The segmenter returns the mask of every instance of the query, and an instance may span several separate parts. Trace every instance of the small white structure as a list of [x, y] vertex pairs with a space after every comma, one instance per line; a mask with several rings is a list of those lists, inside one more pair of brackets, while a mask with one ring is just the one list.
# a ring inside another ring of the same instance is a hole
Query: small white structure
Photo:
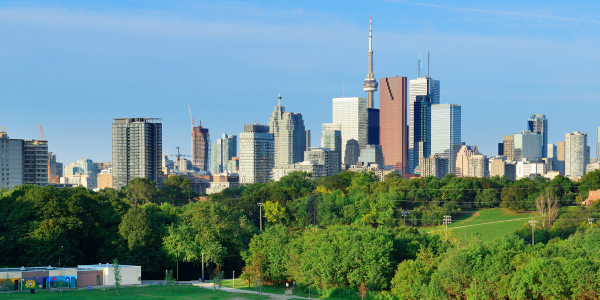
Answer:
[[[113, 264], [100, 264], [96, 265], [78, 265], [77, 270], [79, 275], [84, 272], [96, 272], [101, 273], [102, 278], [98, 281], [94, 280], [95, 284], [85, 282], [86, 284], [81, 286], [94, 285], [106, 285], [108, 286], [115, 285], [114, 268]], [[141, 266], [125, 265], [120, 265], [120, 272], [122, 281], [120, 285], [137, 285], [141, 284]], [[84, 283], [83, 276], [80, 275], [80, 282]]]

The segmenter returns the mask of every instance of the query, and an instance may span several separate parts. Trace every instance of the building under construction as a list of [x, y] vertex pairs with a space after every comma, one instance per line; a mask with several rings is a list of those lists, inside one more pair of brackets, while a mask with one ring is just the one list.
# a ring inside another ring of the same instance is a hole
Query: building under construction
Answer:
[[209, 172], [209, 161], [210, 148], [211, 144], [210, 141], [210, 137], [208, 128], [204, 128], [201, 126], [192, 127], [192, 163], [193, 167], [206, 172]]

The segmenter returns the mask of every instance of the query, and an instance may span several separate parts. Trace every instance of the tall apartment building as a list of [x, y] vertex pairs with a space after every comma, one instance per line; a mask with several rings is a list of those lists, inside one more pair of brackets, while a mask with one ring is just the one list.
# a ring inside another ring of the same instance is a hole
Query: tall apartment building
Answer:
[[209, 172], [210, 152], [210, 148], [211, 144], [210, 140], [209, 129], [208, 128], [204, 128], [200, 125], [192, 128], [192, 165], [193, 167], [205, 172]]
[[565, 146], [564, 150], [565, 158], [565, 176], [574, 177], [579, 177], [585, 175], [585, 168], [589, 161], [589, 147], [587, 144], [587, 134], [576, 131], [574, 132], [565, 134]]
[[233, 157], [237, 157], [237, 136], [233, 135], [228, 135], [224, 133], [221, 139], [217, 139], [217, 143], [213, 144], [213, 168], [212, 172], [216, 174], [228, 171], [232, 173], [236, 173], [234, 171], [229, 169], [229, 162]]
[[515, 160], [513, 150], [514, 152], [514, 138], [513, 134], [508, 136], [503, 136], [503, 156], [507, 156], [507, 160], [511, 161]]
[[523, 161], [523, 159], [530, 162], [540, 162], [542, 158], [542, 135], [532, 132], [528, 130], [524, 130], [519, 134], [514, 134], [513, 147], [513, 155], [515, 161]]
[[[419, 77], [416, 79], [409, 81], [409, 109], [408, 142], [408, 152], [409, 162], [411, 157], [414, 165], [418, 159], [416, 153], [419, 151], [414, 148], [419, 143], [415, 139], [415, 108], [414, 104], [417, 100], [417, 96], [430, 95], [430, 104], [440, 104], [440, 81], [427, 76], [425, 77]], [[414, 166], [409, 166], [408, 173], [413, 173]]]
[[407, 77], [392, 77], [390, 78], [383, 78], [380, 80], [381, 86], [380, 95], [379, 142], [382, 147], [383, 155], [387, 164], [392, 166], [397, 170], [401, 170], [402, 174], [406, 174], [409, 167], [407, 153], [406, 137], [407, 139], [406, 125]]
[[447, 168], [448, 164], [446, 157], [442, 157], [435, 155], [431, 155], [426, 158], [421, 158], [419, 162], [421, 169], [420, 177], [425, 177], [434, 176], [438, 178], [438, 179], [442, 179], [445, 175], [449, 173]]
[[335, 150], [327, 148], [317, 147], [312, 147], [308, 149], [310, 150], [304, 152], [304, 161], [313, 161], [321, 165], [325, 166], [326, 177], [340, 173], [341, 164], [339, 160], [339, 150]]
[[118, 189], [127, 185], [129, 181], [135, 178], [147, 178], [155, 182], [158, 188], [162, 186], [162, 119], [158, 118], [117, 118], [112, 125], [112, 145], [113, 155], [112, 160], [113, 168], [112, 172], [113, 176], [113, 188]]
[[447, 172], [455, 174], [455, 168], [456, 156], [461, 146], [461, 106], [453, 104], [436, 104], [431, 106], [431, 154], [446, 158], [446, 163], [448, 163]]
[[272, 170], [274, 166], [274, 134], [269, 132], [269, 126], [257, 124], [244, 124], [244, 132], [240, 133], [239, 138], [239, 173], [240, 183], [248, 184], [255, 183], [267, 183], [271, 176]]
[[489, 175], [489, 161], [487, 155], [476, 154], [468, 158], [468, 176], [471, 177], [487, 178]]
[[24, 180], [23, 157], [23, 140], [17, 139], [10, 139], [5, 131], [4, 132], [4, 125], [0, 134], [0, 167], [1, 171], [0, 184], [0, 188], [11, 188], [22, 185]]
[[304, 153], [306, 147], [307, 139], [306, 131], [301, 114], [295, 113], [285, 112], [285, 108], [281, 104], [281, 94], [278, 97], [278, 106], [276, 106], [268, 124], [270, 133], [274, 135], [274, 150], [275, 152], [274, 165], [288, 165], [303, 161]]
[[414, 138], [414, 151], [409, 151], [409, 169], [414, 169], [418, 165], [421, 158], [427, 158], [431, 153], [431, 95], [418, 95], [415, 102], [413, 103], [414, 109], [413, 134]]
[[49, 181], [48, 174], [48, 158], [49, 160], [48, 151], [48, 142], [46, 141], [30, 140], [32, 141], [24, 140], [23, 143], [23, 184], [35, 184], [39, 186], [43, 186], [47, 185]]
[[367, 130], [368, 120], [366, 102], [366, 98], [356, 97], [343, 97], [341, 98], [333, 98], [333, 123], [340, 124], [342, 137], [342, 161], [346, 161], [345, 157], [346, 153], [346, 145], [349, 140], [353, 139], [357, 141], [361, 149], [368, 144], [368, 135]]
[[480, 154], [478, 150], [477, 146], [462, 145], [459, 150], [456, 157], [455, 171], [456, 169], [455, 177], [465, 177], [470, 176], [469, 169], [469, 160], [472, 156]]
[[532, 114], [527, 123], [527, 130], [528, 130], [534, 133], [540, 134], [542, 139], [542, 143], [541, 147], [542, 155], [540, 158], [545, 158], [549, 156], [547, 156], [548, 132], [548, 119], [542, 114]]

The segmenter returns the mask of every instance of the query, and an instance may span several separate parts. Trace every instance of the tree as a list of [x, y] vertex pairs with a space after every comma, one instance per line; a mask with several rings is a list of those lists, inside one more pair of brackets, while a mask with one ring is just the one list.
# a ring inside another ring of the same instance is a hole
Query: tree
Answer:
[[127, 242], [126, 255], [122, 257], [127, 264], [141, 265], [143, 270], [150, 273], [160, 272], [164, 258], [160, 250], [161, 243], [159, 233], [153, 230], [149, 215], [144, 208], [137, 206], [132, 206], [129, 210], [123, 217], [121, 224], [119, 226], [119, 234]]
[[119, 295], [118, 290], [120, 286], [122, 281], [122, 277], [120, 273], [120, 266], [117, 259], [115, 258], [113, 261], [113, 268], [115, 284], [115, 290], [117, 295]]
[[126, 194], [127, 198], [131, 203], [135, 205], [148, 203], [153, 201], [157, 193], [156, 188], [156, 183], [146, 178], [135, 178], [129, 182], [125, 189]]
[[242, 252], [242, 256], [245, 261], [246, 267], [246, 272], [248, 277], [257, 278], [259, 273], [264, 280], [271, 282], [283, 282], [288, 278], [286, 266], [289, 260], [289, 256], [287, 251], [282, 250], [287, 248], [291, 238], [287, 228], [280, 224], [277, 224], [268, 228], [259, 235], [255, 235], [250, 242], [249, 250]]
[[359, 286], [357, 295], [362, 299], [364, 300], [364, 299], [367, 295], [368, 289], [365, 284], [364, 282], [365, 281], [361, 282], [360, 286]]
[[265, 217], [268, 222], [272, 223], [273, 224], [278, 222], [285, 217], [285, 214], [286, 208], [281, 206], [278, 202], [275, 202], [267, 201], [264, 203]]
[[158, 193], [162, 198], [170, 202], [177, 200], [189, 200], [193, 198], [192, 186], [190, 180], [186, 178], [180, 176], [174, 175], [176, 176], [169, 176]]
[[553, 195], [551, 190], [547, 189], [546, 191], [537, 196], [535, 202], [538, 216], [541, 221], [541, 227], [546, 229], [550, 229], [554, 221], [558, 215], [559, 211], [558, 199]]

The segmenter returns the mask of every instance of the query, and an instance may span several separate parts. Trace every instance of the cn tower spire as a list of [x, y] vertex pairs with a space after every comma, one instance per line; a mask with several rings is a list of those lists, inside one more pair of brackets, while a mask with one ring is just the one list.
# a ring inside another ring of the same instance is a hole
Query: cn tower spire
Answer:
[[372, 38], [372, 28], [371, 15], [370, 17], [369, 43], [369, 49], [368, 53], [369, 61], [369, 69], [368, 76], [365, 80], [363, 84], [363, 90], [368, 93], [368, 108], [374, 108], [373, 103], [374, 99], [373, 95], [376, 90], [377, 92], [378, 84], [373, 73], [373, 61]]

